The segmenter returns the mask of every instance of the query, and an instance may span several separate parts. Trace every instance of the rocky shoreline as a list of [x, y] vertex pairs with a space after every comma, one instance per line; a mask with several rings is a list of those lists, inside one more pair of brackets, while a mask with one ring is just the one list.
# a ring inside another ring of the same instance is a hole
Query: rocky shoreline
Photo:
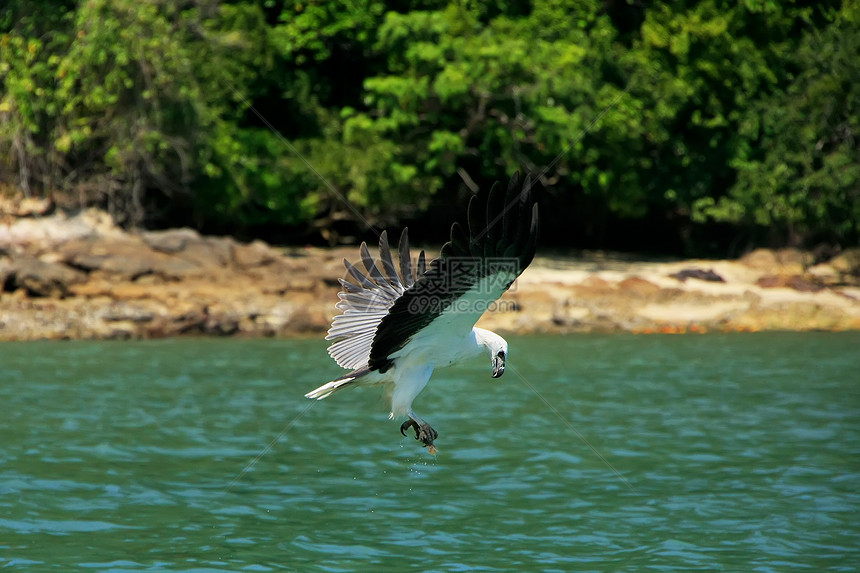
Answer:
[[[246, 245], [230, 238], [202, 236], [191, 229], [130, 233], [117, 228], [105, 213], [93, 210], [69, 216], [36, 206], [23, 210], [19, 203], [17, 212], [0, 220], [0, 340], [157, 338], [188, 335], [284, 336], [324, 334], [336, 310], [338, 278], [344, 276], [342, 258], [356, 259], [357, 248], [276, 248], [258, 241]], [[818, 264], [809, 252], [757, 250], [738, 260], [633, 261], [594, 252], [578, 256], [539, 256], [498, 306], [483, 316], [480, 325], [502, 332], [537, 333], [606, 332], [664, 333], [724, 331], [860, 329], [860, 249], [853, 249]]]

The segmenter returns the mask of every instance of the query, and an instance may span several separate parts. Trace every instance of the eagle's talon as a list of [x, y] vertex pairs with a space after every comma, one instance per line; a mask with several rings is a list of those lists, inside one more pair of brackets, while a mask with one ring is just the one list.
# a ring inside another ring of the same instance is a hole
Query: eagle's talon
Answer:
[[418, 438], [419, 432], [419, 428], [418, 423], [411, 419], [407, 419], [400, 427], [400, 431], [403, 436], [407, 436], [406, 431], [408, 428], [413, 427], [416, 433], [416, 441]]
[[438, 437], [438, 432], [426, 423], [419, 423], [411, 418], [402, 423], [400, 429], [402, 436], [407, 436], [406, 432], [409, 428], [413, 428], [415, 432], [415, 439], [421, 441], [424, 447], [432, 447], [435, 439]]

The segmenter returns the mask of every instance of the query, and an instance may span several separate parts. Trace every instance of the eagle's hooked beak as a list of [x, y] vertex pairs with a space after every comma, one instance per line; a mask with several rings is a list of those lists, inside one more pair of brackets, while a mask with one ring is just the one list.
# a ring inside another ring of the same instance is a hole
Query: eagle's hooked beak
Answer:
[[502, 376], [504, 372], [505, 368], [505, 353], [500, 351], [493, 357], [492, 362], [493, 371], [492, 376], [494, 378], [498, 378]]

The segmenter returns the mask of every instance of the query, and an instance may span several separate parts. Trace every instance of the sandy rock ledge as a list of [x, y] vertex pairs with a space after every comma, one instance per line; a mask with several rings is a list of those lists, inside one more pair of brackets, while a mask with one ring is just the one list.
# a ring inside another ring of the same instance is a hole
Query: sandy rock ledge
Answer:
[[[118, 229], [100, 212], [86, 212], [73, 218], [61, 214], [0, 221], [0, 340], [148, 338], [188, 335], [282, 336], [325, 333], [336, 310], [338, 278], [344, 276], [342, 258], [356, 259], [357, 249], [274, 248], [259, 241], [245, 245], [230, 238], [201, 236], [190, 228], [129, 234]], [[631, 262], [595, 253], [582, 257], [539, 257], [480, 324], [503, 332], [535, 333], [606, 332], [700, 332], [716, 330], [840, 330], [860, 328], [860, 250], [844, 252], [828, 262], [815, 262], [807, 252], [758, 250], [737, 261]]]

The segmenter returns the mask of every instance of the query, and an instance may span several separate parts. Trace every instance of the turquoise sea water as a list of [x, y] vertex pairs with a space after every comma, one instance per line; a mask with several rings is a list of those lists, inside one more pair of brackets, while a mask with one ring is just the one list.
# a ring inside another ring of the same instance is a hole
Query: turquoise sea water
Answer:
[[[414, 439], [401, 437], [376, 388], [348, 390], [317, 404], [301, 395], [340, 373], [318, 340], [175, 340], [148, 342], [17, 343], [0, 345], [0, 568], [40, 571], [683, 571], [857, 571], [860, 567], [860, 333], [743, 335], [511, 337], [507, 374], [493, 381], [488, 360], [437, 372], [414, 406], [439, 432], [437, 457], [430, 456]], [[516, 375], [517, 371], [569, 422], [570, 428]], [[624, 478], [620, 478], [577, 436], [578, 431]]]

